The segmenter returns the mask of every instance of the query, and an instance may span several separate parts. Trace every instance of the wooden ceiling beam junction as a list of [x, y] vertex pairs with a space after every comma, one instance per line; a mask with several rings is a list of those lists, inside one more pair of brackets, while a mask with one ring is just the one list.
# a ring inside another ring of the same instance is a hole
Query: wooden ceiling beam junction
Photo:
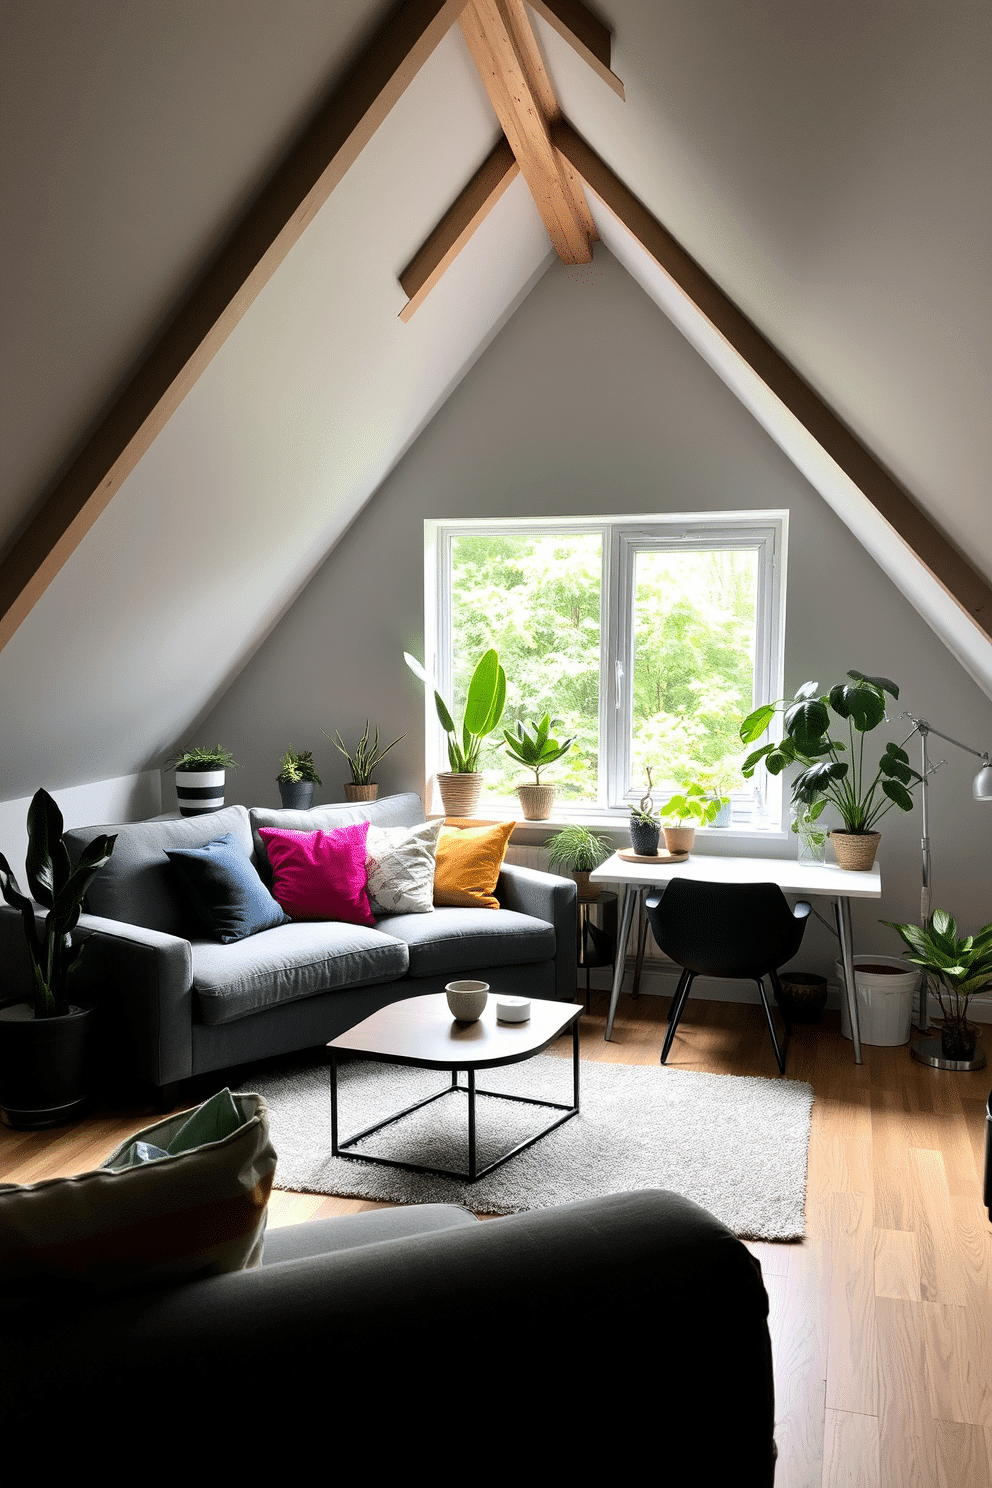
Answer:
[[530, 7], [548, 23], [583, 59], [621, 99], [625, 99], [624, 85], [611, 69], [611, 32], [578, 0], [527, 0]]

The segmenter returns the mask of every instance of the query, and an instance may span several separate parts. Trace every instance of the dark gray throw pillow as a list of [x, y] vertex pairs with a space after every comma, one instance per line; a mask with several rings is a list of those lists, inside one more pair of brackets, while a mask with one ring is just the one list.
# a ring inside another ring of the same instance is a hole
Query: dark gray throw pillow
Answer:
[[226, 944], [238, 941], [263, 930], [287, 923], [289, 919], [264, 885], [249, 855], [233, 834], [228, 833], [197, 848], [167, 849], [166, 854], [180, 878], [199, 919], [217, 939]]

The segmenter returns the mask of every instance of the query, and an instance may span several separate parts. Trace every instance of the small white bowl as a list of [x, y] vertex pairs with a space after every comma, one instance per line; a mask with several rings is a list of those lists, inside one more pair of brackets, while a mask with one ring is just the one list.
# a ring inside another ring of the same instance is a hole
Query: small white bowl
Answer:
[[480, 1017], [486, 1006], [489, 990], [489, 984], [476, 980], [463, 980], [446, 984], [445, 991], [449, 1007], [454, 1018], [460, 1022], [472, 1022]]

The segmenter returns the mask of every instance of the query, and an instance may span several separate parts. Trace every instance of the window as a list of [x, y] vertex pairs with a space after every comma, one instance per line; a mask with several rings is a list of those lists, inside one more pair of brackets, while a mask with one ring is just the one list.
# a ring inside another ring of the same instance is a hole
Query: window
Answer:
[[[441, 693], [460, 710], [470, 674], [483, 650], [495, 645], [508, 678], [504, 721], [483, 756], [488, 807], [515, 804], [514, 787], [523, 777], [522, 768], [495, 746], [505, 727], [549, 713], [561, 723], [556, 735], [574, 738], [573, 748], [548, 774], [559, 787], [556, 814], [623, 812], [644, 793], [650, 767], [656, 803], [690, 775], [733, 799], [736, 823], [777, 827], [781, 794], [766, 776], [757, 787], [740, 776], [739, 722], [760, 700], [781, 696], [786, 512], [754, 512], [590, 520], [427, 523], [429, 644]], [[446, 769], [440, 734], [431, 733], [428, 769]], [[773, 801], [756, 794], [770, 787]]]

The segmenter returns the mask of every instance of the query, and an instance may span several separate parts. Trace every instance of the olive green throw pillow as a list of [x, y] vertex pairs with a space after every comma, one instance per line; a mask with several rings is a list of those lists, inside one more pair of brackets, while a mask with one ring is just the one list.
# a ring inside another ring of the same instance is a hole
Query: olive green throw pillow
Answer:
[[196, 1110], [179, 1113], [142, 1130], [117, 1148], [100, 1168], [77, 1176], [23, 1185], [0, 1185], [0, 1292], [10, 1297], [26, 1285], [76, 1284], [103, 1291], [180, 1282], [202, 1276], [260, 1265], [267, 1204], [277, 1160], [268, 1135], [268, 1107], [258, 1094], [223, 1091]]

